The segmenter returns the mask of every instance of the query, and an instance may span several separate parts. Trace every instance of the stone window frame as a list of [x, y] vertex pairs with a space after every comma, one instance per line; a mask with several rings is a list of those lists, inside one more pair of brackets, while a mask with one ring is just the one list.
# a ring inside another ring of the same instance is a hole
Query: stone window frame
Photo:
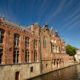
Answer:
[[56, 65], [56, 59], [54, 59], [54, 65]]
[[30, 72], [33, 72], [33, 67], [34, 66], [30, 67]]
[[51, 45], [51, 53], [53, 53], [53, 49], [54, 45], [53, 47], [52, 43], [50, 43]]
[[34, 49], [37, 49], [37, 41], [38, 40], [34, 39]]
[[3, 53], [3, 49], [4, 48], [0, 47], [0, 65], [2, 63], [2, 59]]
[[14, 49], [13, 56], [13, 63], [15, 64], [19, 63], [19, 49]]
[[59, 53], [59, 46], [56, 46], [56, 53]]
[[0, 43], [3, 43], [4, 33], [6, 31], [0, 28]]
[[19, 46], [19, 41], [20, 35], [15, 33], [14, 36], [14, 46]]
[[26, 37], [25, 40], [25, 47], [28, 48], [29, 48], [29, 37]]
[[48, 65], [46, 62], [46, 67], [47, 69]]
[[47, 40], [45, 36], [43, 39], [43, 48], [46, 48], [47, 46]]
[[37, 62], [37, 52], [38, 51], [34, 50], [34, 61]]
[[27, 50], [29, 49], [25, 50], [25, 62], [28, 63], [29, 61], [29, 50]]

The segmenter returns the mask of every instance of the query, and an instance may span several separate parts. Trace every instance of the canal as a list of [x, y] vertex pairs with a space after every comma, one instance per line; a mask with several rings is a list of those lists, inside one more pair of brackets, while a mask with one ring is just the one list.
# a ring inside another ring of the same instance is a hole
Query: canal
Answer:
[[80, 65], [76, 65], [71, 67], [70, 67], [60, 70], [56, 71], [43, 75], [42, 76], [31, 79], [28, 80], [80, 80]]

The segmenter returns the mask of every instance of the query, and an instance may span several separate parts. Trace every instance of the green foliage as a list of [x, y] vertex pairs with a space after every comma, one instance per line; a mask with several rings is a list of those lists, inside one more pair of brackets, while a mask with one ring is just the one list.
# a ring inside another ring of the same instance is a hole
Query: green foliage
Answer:
[[74, 56], [76, 53], [76, 48], [70, 45], [67, 45], [66, 48], [66, 53], [70, 55], [70, 56]]

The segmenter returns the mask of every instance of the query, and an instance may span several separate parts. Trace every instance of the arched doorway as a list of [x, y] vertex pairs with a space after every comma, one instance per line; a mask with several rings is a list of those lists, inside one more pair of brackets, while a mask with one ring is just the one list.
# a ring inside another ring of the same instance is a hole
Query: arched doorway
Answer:
[[20, 76], [19, 72], [16, 72], [15, 76], [15, 80], [20, 80]]

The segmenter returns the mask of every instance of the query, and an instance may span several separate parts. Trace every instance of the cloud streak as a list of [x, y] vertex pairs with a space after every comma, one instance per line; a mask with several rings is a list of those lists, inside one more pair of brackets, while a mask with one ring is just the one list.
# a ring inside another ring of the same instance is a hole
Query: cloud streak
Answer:
[[78, 21], [76, 22], [70, 26], [67, 30], [67, 31], [71, 31], [73, 29], [77, 28], [77, 30], [80, 24], [80, 21]]
[[78, 20], [80, 20], [80, 14], [75, 17], [70, 21], [67, 21], [69, 22], [64, 25], [62, 26], [64, 26], [63, 29], [63, 30], [67, 30], [70, 26], [71, 25], [77, 21]]
[[[78, 6], [77, 10], [76, 8], [74, 12], [73, 10], [73, 13], [64, 19], [64, 21], [67, 21], [73, 17], [77, 14], [80, 13], [80, 8]], [[79, 4], [80, 6], [80, 3]]]
[[69, 0], [67, 5], [64, 7], [67, 8], [70, 6], [71, 6], [71, 5], [73, 1], [74, 0]]
[[52, 18], [53, 20], [53, 17], [57, 15], [63, 10], [65, 2], [66, 2], [66, 0], [62, 0], [59, 5], [57, 9], [56, 7], [56, 10], [52, 12], [52, 13], [49, 17], [48, 15], [48, 20], [49, 22]]
[[48, 14], [47, 11], [50, 6], [52, 2], [52, 0], [43, 0], [42, 3], [39, 8], [38, 13], [38, 19], [40, 23], [45, 17], [45, 13], [47, 15]]

